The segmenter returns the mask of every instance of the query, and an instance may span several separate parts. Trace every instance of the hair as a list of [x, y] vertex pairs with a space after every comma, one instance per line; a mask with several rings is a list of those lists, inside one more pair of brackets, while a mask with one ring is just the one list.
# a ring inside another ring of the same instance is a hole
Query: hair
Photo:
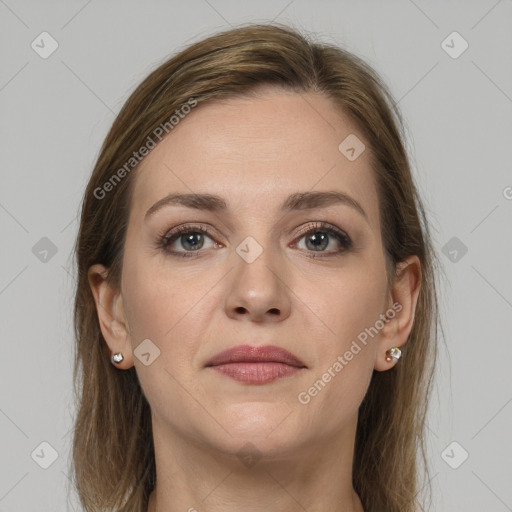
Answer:
[[100, 330], [95, 303], [88, 280], [88, 268], [99, 262], [108, 268], [108, 282], [119, 289], [122, 269], [123, 251], [132, 195], [134, 172], [127, 171], [112, 187], [107, 198], [100, 200], [98, 192], [130, 159], [159, 127], [192, 98], [199, 103], [257, 93], [258, 86], [273, 86], [298, 93], [316, 92], [330, 99], [334, 106], [356, 123], [365, 139], [378, 190], [382, 237], [388, 282], [392, 283], [399, 263], [416, 254], [421, 262], [421, 285], [411, 332], [402, 350], [404, 359], [389, 371], [374, 371], [368, 390], [359, 408], [353, 463], [353, 484], [366, 512], [409, 512], [426, 509], [419, 496], [422, 476], [428, 475], [425, 441], [426, 416], [437, 352], [438, 305], [436, 287], [436, 257], [431, 240], [425, 211], [413, 180], [405, 146], [404, 123], [393, 97], [376, 71], [358, 56], [333, 44], [323, 43], [288, 26], [272, 23], [243, 25], [210, 36], [183, 49], [152, 71], [135, 89], [123, 106], [105, 139], [83, 197], [79, 230], [74, 250], [78, 272], [74, 308], [74, 326], [76, 345], [73, 376], [78, 407], [74, 427], [72, 453], [73, 479], [82, 505], [87, 512], [119, 510], [145, 512], [156, 478], [150, 407], [138, 380], [135, 367], [120, 372], [111, 364], [109, 350]]

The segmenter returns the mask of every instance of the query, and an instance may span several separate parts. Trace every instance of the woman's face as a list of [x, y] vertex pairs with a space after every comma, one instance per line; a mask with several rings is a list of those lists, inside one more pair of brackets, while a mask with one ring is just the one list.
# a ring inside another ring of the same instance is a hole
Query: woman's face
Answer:
[[[136, 171], [133, 199], [125, 245], [121, 288], [122, 306], [137, 373], [152, 410], [154, 426], [162, 432], [214, 446], [227, 453], [235, 453], [249, 441], [260, 453], [289, 456], [330, 441], [355, 425], [359, 405], [366, 392], [375, 365], [381, 332], [376, 326], [390, 307], [376, 189], [368, 148], [362, 151], [363, 136], [349, 119], [342, 116], [324, 96], [267, 89], [256, 98], [238, 98], [198, 105], [145, 159]], [[245, 363], [206, 366], [216, 354], [239, 345], [262, 346], [271, 345], [286, 349], [302, 362], [302, 368], [276, 363]], [[213, 205], [225, 204], [225, 208], [207, 209], [197, 200], [195, 209], [175, 201], [150, 209], [169, 194], [208, 194], [220, 198]], [[323, 201], [319, 199], [292, 201], [294, 194], [315, 194], [319, 192], [334, 192], [351, 199]], [[175, 227], [187, 228], [173, 238]], [[167, 248], [160, 238], [168, 236]]]

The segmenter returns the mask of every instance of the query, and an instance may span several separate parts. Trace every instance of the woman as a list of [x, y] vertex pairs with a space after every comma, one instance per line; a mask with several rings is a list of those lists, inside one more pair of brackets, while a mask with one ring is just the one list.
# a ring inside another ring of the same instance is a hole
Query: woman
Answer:
[[141, 512], [258, 510], [284, 511], [407, 512], [421, 509], [425, 416], [436, 352], [437, 305], [433, 251], [423, 208], [414, 184], [402, 138], [400, 116], [387, 89], [369, 66], [341, 48], [314, 42], [283, 25], [248, 25], [220, 33], [190, 46], [152, 72], [129, 97], [106, 138], [85, 194], [76, 249], [78, 280], [75, 305], [77, 414], [73, 450], [76, 485], [81, 502], [86, 511], [124, 510]]

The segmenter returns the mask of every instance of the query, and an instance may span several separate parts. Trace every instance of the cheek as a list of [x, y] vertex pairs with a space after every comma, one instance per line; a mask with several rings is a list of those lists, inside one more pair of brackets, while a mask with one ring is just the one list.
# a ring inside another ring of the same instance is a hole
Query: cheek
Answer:
[[[193, 393], [196, 385], [192, 378], [191, 371], [197, 347], [197, 340], [192, 333], [197, 327], [196, 322], [205, 291], [204, 287], [197, 286], [196, 277], [183, 274], [178, 276], [158, 260], [158, 264], [150, 262], [149, 257], [144, 261], [132, 257], [126, 259], [123, 268], [123, 301], [130, 330], [130, 340], [134, 354], [135, 368], [144, 393], [154, 412], [169, 421], [179, 423], [180, 408], [176, 408], [174, 404], [190, 402], [190, 396], [185, 390]], [[153, 348], [157, 356], [148, 366], [138, 356], [139, 351], [137, 347], [148, 338], [157, 348]]]
[[[181, 380], [189, 380], [192, 368], [197, 364], [196, 355], [201, 345], [208, 337], [213, 309], [218, 306], [218, 297], [215, 305], [216, 287], [224, 274], [220, 271], [210, 270], [199, 272], [197, 268], [177, 269], [177, 265], [158, 257], [152, 258], [143, 255], [127, 258], [124, 267], [123, 299], [126, 304], [125, 310], [130, 328], [131, 345], [134, 350], [145, 339], [151, 339], [160, 350], [158, 363], [166, 368]], [[135, 357], [136, 371], [144, 372], [145, 368]]]
[[307, 297], [306, 303], [313, 314], [312, 319], [320, 328], [323, 335], [317, 340], [324, 345], [323, 350], [317, 353], [329, 354], [331, 358], [334, 353], [338, 354], [348, 349], [353, 341], [368, 328], [374, 326], [383, 310], [387, 291], [385, 276], [377, 276], [363, 270], [359, 272], [355, 268], [348, 267], [329, 280], [323, 280], [321, 287], [317, 287], [313, 293], [311, 283], [304, 286], [303, 292], [298, 292], [299, 296]]
[[335, 428], [356, 411], [365, 395], [373, 373], [379, 335], [374, 329], [383, 311], [387, 289], [384, 275], [372, 274], [362, 268], [360, 272], [352, 267], [345, 272], [340, 272], [337, 279], [333, 279], [314, 294], [309, 293], [309, 304], [315, 315], [310, 314], [311, 321], [320, 328], [312, 342], [316, 345], [314, 365], [311, 377], [305, 387], [299, 401], [307, 407], [311, 416], [327, 418], [326, 428]]
[[166, 262], [164, 258], [145, 255], [141, 251], [139, 255], [132, 253], [126, 256], [123, 266], [123, 292], [126, 312], [131, 330], [133, 344], [144, 338], [153, 338], [157, 341], [162, 342], [173, 334], [179, 327], [180, 323], [199, 300], [203, 291], [201, 287], [192, 285], [194, 279], [182, 272], [178, 274], [171, 264]]

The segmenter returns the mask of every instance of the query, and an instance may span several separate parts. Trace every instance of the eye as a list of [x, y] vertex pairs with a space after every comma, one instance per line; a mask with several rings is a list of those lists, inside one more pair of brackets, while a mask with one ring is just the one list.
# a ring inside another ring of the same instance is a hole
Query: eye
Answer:
[[[351, 239], [345, 232], [333, 225], [322, 222], [310, 222], [304, 227], [296, 240], [291, 246], [310, 253], [311, 257], [326, 257], [338, 255], [351, 249], [353, 244]], [[209, 231], [200, 225], [184, 225], [158, 235], [159, 247], [171, 256], [186, 257], [199, 257], [203, 249], [224, 247], [223, 245], [215, 241]], [[301, 240], [305, 238], [305, 247], [301, 247]], [[206, 240], [210, 240], [210, 245], [205, 244]]]
[[[352, 241], [346, 233], [340, 229], [332, 225], [321, 222], [312, 222], [305, 227], [300, 236], [299, 241], [294, 243], [293, 246], [311, 252], [326, 253], [325, 256], [336, 254], [347, 251], [352, 248]], [[325, 249], [333, 245], [333, 239], [335, 240], [334, 245], [338, 245], [337, 249], [326, 251]], [[305, 248], [300, 246], [300, 241], [305, 237]], [[324, 253], [315, 257], [324, 256]]]
[[183, 257], [194, 257], [199, 255], [195, 254], [202, 249], [210, 248], [205, 246], [205, 240], [208, 239], [214, 243], [210, 247], [217, 247], [222, 246], [211, 238], [208, 231], [199, 226], [189, 226], [180, 226], [168, 233], [160, 237], [160, 247], [167, 252], [172, 255]]

